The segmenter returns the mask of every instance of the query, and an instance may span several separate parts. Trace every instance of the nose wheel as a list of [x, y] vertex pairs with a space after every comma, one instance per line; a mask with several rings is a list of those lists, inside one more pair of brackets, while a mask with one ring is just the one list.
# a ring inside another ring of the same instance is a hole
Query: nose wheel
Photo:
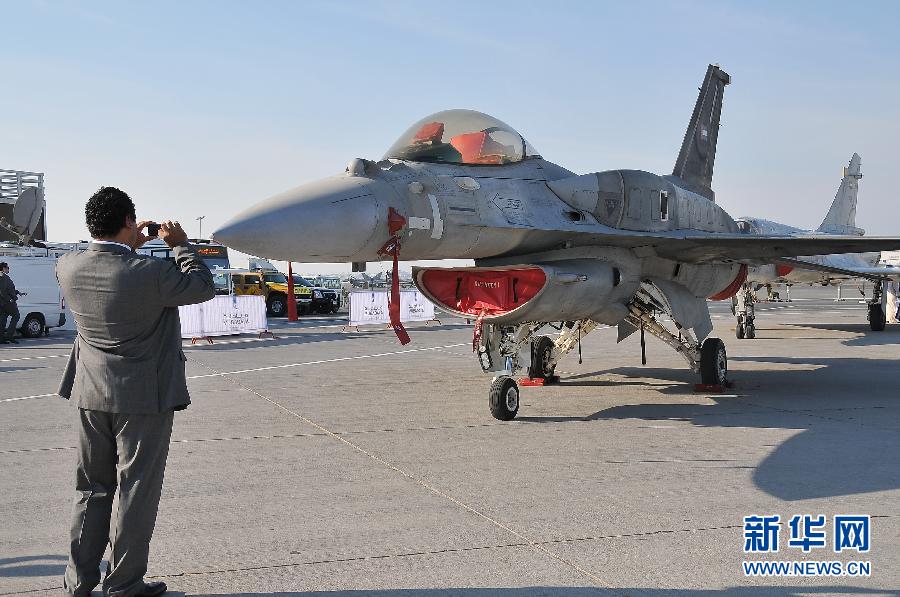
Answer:
[[502, 376], [494, 379], [491, 385], [489, 396], [489, 405], [492, 416], [498, 420], [507, 421], [514, 419], [519, 409], [519, 389], [517, 383], [513, 378], [506, 376]]

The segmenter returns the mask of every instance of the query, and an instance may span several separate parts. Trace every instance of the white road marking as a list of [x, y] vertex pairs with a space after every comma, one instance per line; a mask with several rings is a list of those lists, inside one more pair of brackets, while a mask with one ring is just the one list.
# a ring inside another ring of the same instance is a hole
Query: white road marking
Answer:
[[[270, 338], [240, 338], [238, 339], [224, 340], [216, 339], [214, 345], [228, 345], [261, 342], [271, 342], [276, 339]], [[51, 355], [23, 357], [4, 359], [0, 359], [0, 363], [15, 362], [69, 357], [70, 353]], [[332, 324], [334, 325], [314, 326], [304, 327], [303, 330], [336, 329], [345, 328], [347, 324]], [[185, 346], [184, 350], [189, 351], [206, 349], [207, 345], [199, 345], [195, 346]], [[295, 322], [283, 322], [289, 324], [295, 324]]]
[[0, 403], [5, 403], [25, 400], [34, 399], [38, 399], [52, 397], [57, 397], [58, 395], [54, 393], [48, 394], [28, 396], [13, 398], [9, 398], [0, 400]]
[[[440, 351], [444, 349], [469, 346], [469, 342], [433, 347], [420, 348], [389, 352], [329, 359], [256, 368], [202, 375], [188, 376], [187, 380], [230, 376], [245, 373], [291, 368], [355, 360], [375, 358], [430, 351]], [[6, 403], [34, 399], [38, 399], [57, 396], [57, 393], [27, 396], [12, 398], [0, 399], [0, 403]]]
[[42, 356], [22, 357], [6, 359], [0, 359], [0, 363], [14, 362], [18, 362], [32, 360], [50, 359], [55, 358], [67, 357], [70, 355], [69, 354], [51, 355]]

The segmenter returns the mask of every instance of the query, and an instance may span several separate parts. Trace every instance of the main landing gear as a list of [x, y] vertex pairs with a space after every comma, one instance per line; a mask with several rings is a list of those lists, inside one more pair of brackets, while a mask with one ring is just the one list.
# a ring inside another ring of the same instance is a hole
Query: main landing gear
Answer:
[[751, 289], [750, 284], [745, 282], [734, 296], [732, 300], [732, 307], [733, 313], [736, 317], [736, 324], [735, 331], [737, 339], [752, 339], [756, 338], [754, 300], [754, 294]]
[[883, 282], [879, 279], [873, 286], [873, 297], [868, 304], [868, 313], [867, 317], [872, 331], [884, 331], [886, 323], [886, 315], [883, 302]]

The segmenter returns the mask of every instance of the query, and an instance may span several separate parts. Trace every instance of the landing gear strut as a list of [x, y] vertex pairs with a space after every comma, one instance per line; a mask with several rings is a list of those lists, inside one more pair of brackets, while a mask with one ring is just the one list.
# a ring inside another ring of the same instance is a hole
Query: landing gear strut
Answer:
[[754, 295], [752, 291], [749, 283], [744, 283], [733, 298], [733, 312], [736, 316], [736, 324], [735, 331], [737, 339], [755, 339], [755, 322]]

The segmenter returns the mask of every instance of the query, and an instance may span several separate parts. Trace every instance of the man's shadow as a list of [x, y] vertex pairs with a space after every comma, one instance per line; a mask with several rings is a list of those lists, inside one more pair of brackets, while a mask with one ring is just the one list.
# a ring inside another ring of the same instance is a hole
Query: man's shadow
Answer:
[[40, 555], [36, 556], [24, 556], [8, 558], [0, 558], [0, 577], [27, 577], [62, 576], [65, 570], [67, 557], [59, 555]]

